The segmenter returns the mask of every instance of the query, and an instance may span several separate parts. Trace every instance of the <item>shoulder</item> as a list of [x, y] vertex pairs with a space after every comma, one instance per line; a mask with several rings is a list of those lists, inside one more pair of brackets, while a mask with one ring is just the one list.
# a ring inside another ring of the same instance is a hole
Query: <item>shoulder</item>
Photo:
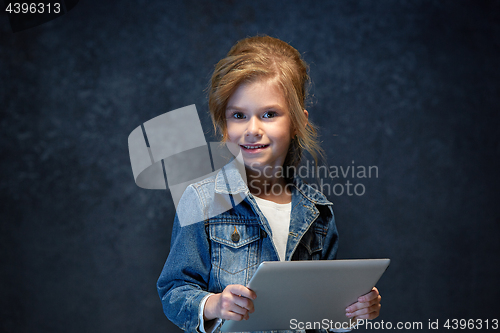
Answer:
[[206, 219], [208, 208], [213, 200], [213, 192], [215, 175], [213, 175], [201, 180], [187, 185], [184, 190], [176, 206], [176, 213], [181, 226], [185, 226], [204, 221]]
[[215, 190], [215, 186], [216, 174], [213, 174], [208, 177], [188, 185], [184, 194], [186, 195], [199, 197], [201, 199], [205, 199], [205, 201], [207, 197], [212, 197]]
[[215, 192], [215, 183], [217, 175], [212, 173], [211, 175], [201, 180], [192, 183], [187, 186], [184, 191], [180, 200], [179, 205], [188, 201], [194, 201], [192, 200], [199, 201], [203, 204], [205, 202], [209, 201], [209, 198], [213, 197], [213, 193]]
[[241, 175], [239, 168], [233, 165], [233, 163], [229, 163], [216, 172], [214, 172], [204, 179], [189, 184], [185, 189], [176, 207], [178, 215], [182, 225], [190, 224], [206, 220], [225, 212], [242, 201], [248, 193], [248, 188]]

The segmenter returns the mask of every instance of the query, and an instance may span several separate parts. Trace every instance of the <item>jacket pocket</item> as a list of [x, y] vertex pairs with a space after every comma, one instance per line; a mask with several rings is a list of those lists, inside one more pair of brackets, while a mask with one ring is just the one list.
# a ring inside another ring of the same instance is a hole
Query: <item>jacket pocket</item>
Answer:
[[255, 266], [258, 264], [259, 252], [260, 226], [258, 222], [222, 221], [211, 221], [209, 225], [209, 236], [211, 244], [212, 270], [212, 275], [219, 283], [220, 288], [222, 289], [229, 284], [240, 284], [245, 285], [253, 273]]

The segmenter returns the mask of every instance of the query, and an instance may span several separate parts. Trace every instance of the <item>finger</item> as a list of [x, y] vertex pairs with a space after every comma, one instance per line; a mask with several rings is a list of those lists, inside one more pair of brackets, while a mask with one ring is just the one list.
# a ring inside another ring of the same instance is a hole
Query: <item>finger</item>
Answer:
[[233, 294], [230, 290], [224, 290], [221, 295], [220, 304], [220, 308], [222, 313], [226, 314], [231, 312], [240, 315], [245, 316], [248, 312], [253, 313], [254, 309], [253, 303], [251, 299], [241, 296]]
[[252, 313], [254, 312], [254, 308], [252, 300], [250, 297], [255, 297], [255, 293], [249, 289], [243, 286], [239, 285], [231, 285], [225, 288], [228, 289], [224, 291], [229, 292], [226, 294], [227, 300], [249, 311]]
[[379, 295], [378, 297], [367, 302], [363, 302], [358, 304], [362, 306], [358, 309], [369, 307], [375, 304], [380, 304], [381, 302], [381, 296]]
[[371, 313], [355, 317], [353, 319], [357, 320], [356, 321], [360, 319], [374, 319], [378, 317], [379, 315], [380, 311], [374, 311], [376, 312], [371, 312]]
[[234, 297], [234, 303], [238, 306], [245, 309], [251, 313], [255, 312], [254, 311], [254, 308], [253, 301], [249, 298], [242, 296], [233, 295]]
[[255, 292], [248, 288], [242, 285], [230, 285], [229, 291], [234, 294], [238, 296], [242, 296], [253, 300], [257, 297], [256, 296]]
[[351, 317], [355, 316], [359, 314], [365, 314], [367, 310], [366, 309], [372, 308], [377, 305], [381, 306], [380, 305], [381, 296], [380, 298], [380, 295], [377, 299], [371, 300], [372, 301], [362, 303], [358, 302], [346, 308], [346, 316]]
[[238, 321], [245, 320], [246, 320], [249, 318], [248, 313], [242, 314], [236, 312], [230, 311], [223, 311], [221, 317], [221, 319]]
[[377, 317], [378, 317], [380, 310], [381, 306], [380, 303], [378, 303], [368, 307], [355, 311], [351, 313], [346, 313], [346, 316], [350, 318], [359, 319], [373, 319]]
[[379, 295], [378, 289], [375, 287], [373, 287], [371, 291], [368, 293], [359, 297], [358, 300], [358, 302], [367, 302], [377, 298]]
[[244, 307], [242, 307], [235, 303], [233, 303], [228, 310], [230, 312], [243, 316], [248, 315], [249, 310]]
[[370, 298], [368, 301], [362, 302], [359, 301], [353, 304], [352, 304], [346, 308], [346, 313], [349, 312], [354, 312], [354, 311], [362, 309], [381, 302], [381, 297], [380, 295], [376, 295], [378, 296], [374, 298]]
[[223, 304], [222, 306], [221, 313], [221, 319], [229, 319], [238, 321], [244, 319], [248, 319], [249, 315], [248, 314], [249, 310], [245, 308], [238, 305], [235, 301], [236, 296], [231, 296], [231, 299], [226, 299]]

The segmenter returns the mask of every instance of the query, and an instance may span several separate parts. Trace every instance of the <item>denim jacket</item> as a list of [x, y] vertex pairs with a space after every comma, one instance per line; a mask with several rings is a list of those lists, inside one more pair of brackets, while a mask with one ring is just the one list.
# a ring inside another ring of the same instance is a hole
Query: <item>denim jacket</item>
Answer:
[[[166, 315], [170, 320], [182, 329], [189, 332], [199, 332], [199, 304], [208, 293], [221, 293], [228, 284], [247, 285], [261, 261], [278, 261], [279, 257], [272, 241], [272, 232], [266, 219], [260, 210], [233, 162], [223, 167], [216, 175], [191, 185], [185, 191], [178, 205], [172, 235], [170, 252], [157, 283], [158, 292]], [[335, 259], [338, 245], [338, 235], [333, 213], [332, 204], [319, 192], [295, 178], [291, 187], [292, 197], [292, 206], [288, 241], [286, 251], [286, 260], [328, 260]], [[209, 213], [212, 207], [226, 205], [228, 210], [214, 216]], [[186, 216], [199, 222], [185, 225], [181, 223], [179, 216]]]

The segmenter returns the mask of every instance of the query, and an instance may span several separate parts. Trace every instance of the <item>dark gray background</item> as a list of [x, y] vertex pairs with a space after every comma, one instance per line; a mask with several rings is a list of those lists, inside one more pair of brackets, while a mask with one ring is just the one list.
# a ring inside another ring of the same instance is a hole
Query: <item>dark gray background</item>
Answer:
[[391, 257], [392, 264], [378, 285], [384, 298], [380, 321], [422, 321], [427, 328], [428, 320], [499, 318], [499, 242], [500, 212], [499, 197], [500, 7], [500, 1], [297, 1], [183, 1], [81, 1], [73, 10], [51, 22], [16, 34], [11, 32], [5, 13], [0, 15], [0, 152], [1, 156], [0, 213], [0, 332], [177, 332], [176, 328], [165, 318], [154, 286], [168, 252], [174, 208], [169, 192], [145, 190], [135, 186], [128, 156], [127, 136], [135, 127], [159, 114], [195, 103], [208, 141], [215, 141], [207, 111], [206, 85], [214, 65], [238, 39], [262, 32], [282, 39], [299, 49], [310, 66], [313, 85], [309, 110], [311, 120], [320, 126], [328, 164], [339, 166], [358, 165], [379, 167], [379, 178], [332, 180], [365, 184], [364, 196], [332, 195], [341, 238], [339, 258]]

